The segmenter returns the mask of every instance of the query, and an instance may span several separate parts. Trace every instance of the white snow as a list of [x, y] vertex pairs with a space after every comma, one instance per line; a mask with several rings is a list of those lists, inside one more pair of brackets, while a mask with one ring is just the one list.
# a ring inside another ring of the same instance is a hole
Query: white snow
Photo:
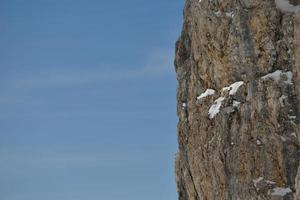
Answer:
[[296, 138], [297, 138], [297, 136], [295, 132], [294, 132], [290, 134]]
[[182, 105], [185, 109], [187, 107], [187, 103], [183, 102], [185, 103], [182, 103]]
[[240, 102], [234, 100], [233, 103], [233, 107], [238, 107], [240, 104]]
[[222, 11], [220, 11], [214, 12], [215, 15], [219, 17], [220, 17], [222, 13], [220, 12]]
[[215, 100], [214, 104], [210, 107], [208, 114], [210, 119], [214, 118], [216, 114], [218, 114], [220, 110], [220, 108], [222, 104], [222, 101], [226, 98], [222, 97], [219, 97], [219, 98]]
[[263, 181], [268, 184], [270, 185], [274, 185], [277, 183], [269, 180], [265, 180], [263, 177], [259, 177], [259, 178], [253, 180], [253, 185], [254, 183], [255, 188], [257, 188], [257, 184], [262, 181]]
[[270, 78], [275, 81], [277, 82], [280, 81], [281, 78], [280, 77], [282, 73], [282, 72], [283, 71], [279, 70], [274, 71], [276, 72], [270, 73], [262, 77], [262, 79], [266, 79]]
[[271, 79], [277, 82], [279, 82], [281, 80], [282, 76], [285, 76], [286, 78], [287, 79], [283, 82], [287, 84], [292, 84], [292, 80], [293, 76], [292, 72], [289, 71], [285, 72], [281, 71], [283, 70], [276, 70], [275, 72], [271, 73], [268, 74], [262, 77], [261, 78], [265, 80], [266, 79]]
[[256, 143], [257, 145], [261, 145], [263, 143], [258, 139], [257, 138]]
[[268, 180], [265, 180], [266, 183], [271, 185], [275, 185], [276, 183], [276, 182]]
[[296, 116], [292, 116], [288, 115], [289, 119], [293, 120], [296, 119]]
[[215, 90], [211, 89], [207, 89], [206, 91], [196, 98], [199, 100], [208, 96], [213, 95], [215, 94]]
[[240, 81], [236, 82], [227, 87], [225, 87], [221, 90], [224, 91], [229, 91], [229, 95], [233, 95], [238, 91], [239, 87], [243, 85], [244, 83], [243, 81]]
[[229, 93], [230, 95], [234, 95], [236, 93], [240, 86], [241, 86], [245, 83], [243, 81], [239, 81], [237, 82], [236, 82], [231, 85], [230, 84], [231, 89]]
[[231, 89], [229, 86], [227, 87], [222, 88], [222, 91], [230, 91]]
[[257, 184], [263, 180], [265, 179], [263, 177], [259, 177], [259, 178], [253, 180], [253, 183], [256, 188], [257, 186]]
[[276, 187], [272, 189], [271, 196], [280, 196], [282, 197], [292, 192], [292, 191], [289, 187], [287, 188]]
[[300, 10], [300, 6], [299, 5], [295, 6], [291, 4], [290, 4], [288, 0], [275, 0], [275, 3], [277, 7], [281, 12], [286, 13], [290, 13], [297, 12], [297, 10]]
[[224, 14], [228, 17], [232, 17], [230, 18], [234, 17], [234, 13], [232, 12], [227, 12]]
[[288, 71], [289, 72], [283, 73], [286, 75], [287, 79], [288, 80], [284, 81], [286, 84], [292, 84], [292, 80], [293, 76], [292, 72]]

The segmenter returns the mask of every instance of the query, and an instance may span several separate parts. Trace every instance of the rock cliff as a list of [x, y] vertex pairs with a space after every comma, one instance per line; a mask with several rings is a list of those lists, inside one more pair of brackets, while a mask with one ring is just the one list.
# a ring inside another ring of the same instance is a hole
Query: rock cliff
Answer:
[[299, 113], [300, 107], [300, 0], [186, 0], [184, 12], [184, 21], [182, 33], [176, 44], [176, 52], [175, 65], [178, 83], [177, 96], [177, 108], [179, 120], [178, 127], [178, 135], [179, 151], [176, 157], [176, 178], [180, 200], [250, 200], [254, 199], [265, 200], [271, 199], [300, 200], [300, 171], [299, 167], [300, 119]]

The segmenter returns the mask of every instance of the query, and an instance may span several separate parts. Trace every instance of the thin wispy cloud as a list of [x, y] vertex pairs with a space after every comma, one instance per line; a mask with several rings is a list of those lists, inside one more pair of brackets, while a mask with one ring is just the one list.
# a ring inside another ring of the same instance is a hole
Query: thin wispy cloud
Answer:
[[[18, 167], [19, 166], [44, 167], [59, 167], [82, 166], [117, 166], [121, 163], [134, 163], [135, 165], [143, 163], [148, 160], [158, 159], [158, 157], [153, 155], [151, 152], [144, 152], [142, 155], [138, 152], [134, 153], [130, 152], [97, 152], [99, 153], [91, 152], [74, 152], [70, 153], [56, 152], [49, 153], [26, 152], [20, 152], [15, 150], [7, 149], [1, 149], [0, 154], [0, 158], [5, 162], [0, 168], [0, 175], [3, 171], [10, 170], [14, 166]], [[145, 156], [146, 157], [150, 158], [145, 160]]]
[[9, 154], [7, 155], [1, 155], [2, 160], [6, 161], [6, 166], [10, 167], [13, 166], [27, 165], [32, 166], [32, 165], [37, 166], [42, 166], [46, 167], [53, 166], [53, 167], [58, 166], [62, 166], [95, 165], [104, 165], [108, 163], [112, 164], [113, 163], [119, 163], [120, 161], [129, 162], [139, 161], [139, 159], [132, 156], [130, 157], [127, 155], [113, 155], [109, 154], [105, 155], [72, 155], [74, 154], [68, 155], [23, 155]]
[[24, 74], [16, 72], [5, 77], [3, 76], [1, 80], [0, 89], [1, 94], [0, 97], [0, 105], [14, 105], [21, 104], [24, 102], [38, 104], [37, 100], [31, 98], [31, 95], [27, 95], [27, 91], [38, 92], [35, 90], [45, 90], [53, 88], [68, 87], [74, 88], [92, 84], [108, 84], [114, 82], [119, 82], [131, 80], [148, 79], [153, 79], [161, 77], [170, 76], [175, 77], [173, 63], [173, 50], [159, 49], [152, 52], [147, 55], [144, 64], [139, 67], [131, 67], [127, 66], [121, 67], [110, 67], [110, 68], [101, 66], [97, 67], [84, 67], [80, 69], [76, 68], [61, 68], [57, 67], [42, 71], [36, 70], [32, 72]]
[[55, 70], [51, 69], [51, 71], [41, 73], [23, 77], [15, 79], [14, 78], [10, 79], [6, 85], [15, 87], [28, 88], [36, 88], [56, 86], [60, 86], [77, 85], [112, 81], [116, 81], [137, 79], [143, 77], [148, 77], [152, 78], [164, 75], [173, 74], [173, 51], [158, 50], [157, 52], [151, 53], [143, 66], [139, 67], [128, 67], [124, 68], [120, 67], [115, 67], [107, 68], [99, 67], [99, 70], [97, 67], [89, 68], [84, 68], [80, 70], [76, 69], [61, 70], [55, 67]]

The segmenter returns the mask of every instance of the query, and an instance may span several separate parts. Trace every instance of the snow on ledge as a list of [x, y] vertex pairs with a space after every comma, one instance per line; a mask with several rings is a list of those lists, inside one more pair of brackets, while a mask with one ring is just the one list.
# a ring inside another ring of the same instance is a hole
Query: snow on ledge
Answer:
[[241, 102], [237, 101], [234, 100], [233, 103], [233, 107], [239, 107], [239, 106]]
[[286, 81], [283, 81], [287, 84], [293, 84], [292, 81], [293, 75], [291, 71], [286, 72], [284, 74], [286, 75], [287, 79]]
[[285, 13], [296, 13], [299, 9], [300, 11], [300, 5], [295, 6], [291, 4], [290, 4], [288, 0], [275, 0], [276, 7], [282, 12]]
[[297, 134], [294, 132], [292, 132], [291, 135], [296, 138], [297, 138]]
[[233, 95], [236, 94], [237, 90], [238, 92], [239, 87], [243, 85], [244, 83], [243, 81], [240, 81], [236, 82], [227, 87], [225, 87], [221, 90], [224, 91], [229, 91], [229, 95]]
[[236, 93], [240, 86], [241, 86], [245, 83], [243, 81], [240, 81], [236, 82], [230, 85], [231, 91], [230, 89], [229, 95], [234, 95]]
[[234, 16], [234, 14], [232, 10], [231, 12], [227, 12], [225, 13], [226, 17], [228, 17], [233, 18]]
[[289, 187], [287, 188], [276, 187], [272, 189], [271, 196], [280, 196], [282, 197], [290, 193], [292, 193], [292, 191]]
[[268, 185], [272, 186], [276, 185], [276, 182], [268, 180], [267, 180], [263, 177], [259, 177], [256, 179], [252, 180], [253, 182], [253, 184], [258, 192], [260, 190], [260, 186], [258, 185], [262, 182], [263, 183], [269, 184]]
[[218, 17], [219, 17], [223, 14], [222, 13], [221, 11], [217, 11], [213, 13]]
[[257, 188], [257, 184], [265, 179], [263, 177], [259, 177], [259, 178], [253, 180], [253, 185], [254, 183], [255, 188]]
[[286, 81], [285, 79], [284, 83], [289, 84], [293, 84], [292, 81], [293, 75], [291, 71], [284, 72], [281, 70], [276, 70], [275, 72], [271, 73], [268, 74], [260, 78], [264, 79], [263, 80], [267, 79], [271, 79], [275, 81], [275, 82], [279, 82], [284, 74], [285, 77], [286, 75]]
[[222, 104], [222, 101], [226, 98], [224, 97], [219, 97], [219, 98], [215, 100], [214, 104], [210, 107], [208, 114], [210, 119], [214, 118], [219, 112], [220, 110], [220, 108]]
[[196, 98], [199, 100], [208, 96], [213, 95], [215, 94], [215, 90], [211, 89], [207, 89], [206, 91]]

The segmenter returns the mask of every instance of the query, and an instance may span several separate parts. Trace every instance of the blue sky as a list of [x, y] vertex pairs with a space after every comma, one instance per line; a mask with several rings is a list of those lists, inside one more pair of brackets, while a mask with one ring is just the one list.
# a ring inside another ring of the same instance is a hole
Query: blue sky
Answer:
[[173, 68], [174, 44], [178, 36], [182, 22], [183, 1], [165, 0], [166, 1], [117, 0], [113, 1], [89, 0], [0, 0], [0, 111], [0, 160], [0, 200], [7, 200], [144, 200], [173, 200], [177, 198], [174, 174], [174, 155], [177, 150], [176, 131], [176, 76]]

